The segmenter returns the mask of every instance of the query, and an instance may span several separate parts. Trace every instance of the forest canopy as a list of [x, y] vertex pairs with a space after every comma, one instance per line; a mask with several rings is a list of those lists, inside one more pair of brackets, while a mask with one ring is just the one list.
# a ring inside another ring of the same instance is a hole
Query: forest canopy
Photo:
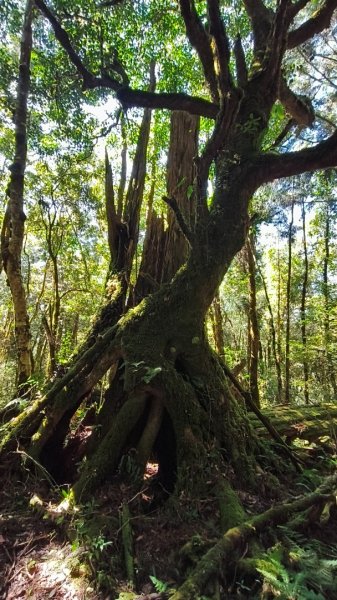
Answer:
[[[337, 391], [336, 190], [337, 142], [336, 80], [337, 44], [336, 0], [70, 0], [3, 0], [0, 9], [0, 165], [1, 169], [0, 326], [1, 331], [0, 460], [10, 474], [29, 468], [39, 480], [46, 479], [66, 494], [69, 508], [108, 493], [122, 521], [124, 561], [104, 584], [109, 592], [120, 593], [116, 581], [124, 575], [139, 592], [149, 566], [134, 549], [132, 515], [158, 511], [158, 532], [165, 518], [172, 524], [177, 513], [192, 524], [202, 543], [192, 546], [190, 528], [180, 540], [181, 573], [171, 581], [174, 600], [229, 597], [231, 591], [245, 597], [274, 597], [333, 598], [334, 563], [325, 586], [302, 579], [302, 596], [283, 591], [266, 573], [265, 556], [279, 565], [276, 580], [282, 580], [296, 538], [280, 537], [281, 553], [269, 538], [249, 543], [254, 534], [297, 518], [303, 530], [324, 514], [327, 528], [337, 516], [332, 508], [336, 485], [332, 472], [335, 458], [334, 405]], [[289, 475], [296, 486], [317, 449], [324, 454], [321, 473], [308, 494], [289, 498], [285, 484]], [[249, 547], [246, 563], [238, 565], [243, 543]], [[242, 579], [228, 584], [238, 568]], [[211, 503], [216, 503], [216, 518], [210, 518]], [[233, 552], [235, 565], [224, 566]], [[150, 564], [152, 550], [142, 549]], [[157, 584], [156, 594], [168, 593]], [[249, 496], [257, 499], [250, 511]]]

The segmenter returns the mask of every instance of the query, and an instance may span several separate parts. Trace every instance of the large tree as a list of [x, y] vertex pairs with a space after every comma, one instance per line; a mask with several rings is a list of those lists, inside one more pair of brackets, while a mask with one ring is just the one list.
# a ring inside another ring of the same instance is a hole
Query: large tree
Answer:
[[[185, 111], [214, 121], [213, 130], [199, 156], [195, 157], [194, 220], [188, 223], [171, 197], [170, 204], [190, 248], [187, 260], [174, 277], [125, 314], [112, 308], [120, 305], [120, 273], [110, 297], [110, 322], [99, 328], [69, 366], [65, 375], [52, 383], [45, 394], [7, 426], [2, 443], [3, 455], [19, 442], [35, 460], [39, 460], [56, 474], [71, 417], [105, 373], [110, 369], [110, 410], [103, 435], [88, 447], [87, 459], [73, 488], [76, 499], [80, 499], [98, 486], [120, 466], [122, 456], [129, 455], [135, 463], [134, 473], [141, 473], [146, 461], [155, 451], [165, 487], [176, 494], [206, 490], [230, 462], [238, 481], [254, 483], [255, 441], [249, 426], [244, 406], [231, 391], [225, 366], [210, 349], [204, 330], [205, 316], [220, 284], [234, 257], [244, 245], [250, 224], [249, 203], [256, 190], [264, 183], [305, 172], [337, 165], [337, 132], [325, 137], [318, 143], [293, 151], [266, 151], [264, 142], [270, 131], [275, 105], [282, 105], [294, 123], [302, 128], [314, 124], [314, 112], [309, 99], [298, 95], [289, 87], [285, 65], [289, 53], [330, 26], [337, 0], [327, 0], [318, 4], [307, 0], [267, 2], [260, 0], [244, 0], [236, 4], [244, 34], [241, 39], [239, 30], [233, 26], [231, 3], [207, 0], [204, 12], [194, 0], [178, 0], [180, 15], [175, 19], [176, 47], [165, 61], [171, 60], [174, 73], [174, 53], [180, 47], [186, 50], [186, 40], [181, 41], [183, 26], [188, 40], [200, 63], [207, 89], [203, 98], [180, 92], [145, 91], [131, 86], [127, 71], [116, 50], [122, 44], [117, 33], [114, 41], [109, 38], [110, 62], [107, 67], [101, 35], [111, 35], [112, 27], [132, 17], [132, 26], [137, 32], [137, 8], [128, 2], [105, 2], [98, 8], [90, 4], [85, 9], [92, 12], [92, 20], [81, 17], [81, 2], [75, 3], [72, 13], [56, 0], [52, 7], [41, 0], [34, 1], [82, 81], [84, 91], [97, 89], [113, 93], [124, 109], [136, 107]], [[94, 54], [98, 10], [106, 11]], [[183, 72], [186, 81], [183, 89], [195, 89], [196, 68], [189, 83], [187, 68]], [[213, 196], [208, 199], [208, 183], [211, 172], [215, 174]], [[159, 12], [164, 23], [167, 16], [163, 11], [176, 5], [167, 3]], [[134, 57], [132, 77], [137, 81]]]

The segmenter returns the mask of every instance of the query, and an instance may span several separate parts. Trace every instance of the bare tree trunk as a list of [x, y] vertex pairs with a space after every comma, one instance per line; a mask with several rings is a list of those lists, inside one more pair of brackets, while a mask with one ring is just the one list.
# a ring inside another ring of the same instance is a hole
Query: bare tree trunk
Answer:
[[120, 220], [123, 212], [124, 194], [126, 185], [127, 165], [127, 142], [125, 130], [125, 118], [122, 112], [121, 123], [121, 133], [123, 142], [121, 156], [121, 168], [120, 179], [117, 196], [117, 215]]
[[287, 279], [286, 302], [286, 329], [285, 352], [285, 404], [290, 404], [290, 303], [291, 280], [292, 272], [292, 242], [293, 230], [294, 210], [294, 206], [295, 202], [292, 199], [291, 208], [291, 214], [289, 226], [288, 231], [288, 264]]
[[1, 233], [1, 256], [3, 266], [12, 295], [15, 317], [15, 335], [18, 361], [17, 368], [17, 384], [20, 394], [24, 392], [24, 385], [31, 375], [32, 367], [30, 323], [27, 308], [26, 294], [22, 276], [21, 262], [24, 234], [24, 224], [25, 220], [24, 207], [24, 180], [27, 156], [27, 104], [30, 85], [30, 66], [32, 43], [33, 0], [27, 0], [25, 11], [20, 50], [20, 60], [15, 117], [15, 152], [14, 161], [10, 168], [11, 174], [7, 193], [9, 197]]
[[[278, 362], [281, 367], [282, 361], [282, 333], [281, 328], [282, 330], [281, 307], [281, 281], [280, 258], [280, 253], [279, 244], [278, 242], [277, 263], [278, 272], [277, 295], [277, 352]], [[282, 374], [281, 377], [281, 391], [283, 387], [282, 384]], [[283, 398], [281, 393], [280, 400]]]
[[265, 279], [263, 275], [262, 270], [258, 267], [264, 290], [268, 309], [270, 317], [270, 324], [272, 343], [272, 349], [276, 371], [277, 377], [278, 392], [277, 397], [279, 403], [281, 403], [282, 395], [282, 379], [280, 359], [277, 347], [277, 340], [275, 324], [273, 311]]
[[258, 385], [258, 367], [259, 357], [260, 337], [257, 313], [256, 284], [256, 276], [255, 255], [254, 240], [251, 232], [247, 238], [247, 239], [245, 248], [249, 279], [249, 304], [248, 308], [249, 320], [249, 373], [250, 393], [253, 400], [258, 407], [260, 406], [259, 390]]
[[303, 351], [303, 364], [304, 386], [304, 395], [305, 403], [309, 405], [309, 370], [307, 352], [307, 343], [306, 320], [306, 304], [308, 281], [308, 270], [309, 272], [306, 232], [306, 217], [304, 200], [302, 200], [302, 217], [303, 239], [304, 263], [304, 270], [302, 287], [301, 306], [301, 331]]
[[[181, 229], [173, 209], [168, 212], [168, 225], [166, 229], [163, 217], [157, 215], [152, 205], [151, 198], [147, 219], [147, 229], [139, 275], [135, 288], [135, 299], [137, 303], [144, 297], [156, 290], [161, 283], [170, 281], [177, 271], [187, 259], [189, 250], [189, 244]], [[170, 143], [167, 168], [167, 187], [168, 199], [174, 203], [189, 229], [194, 230], [195, 206], [192, 189], [194, 177], [194, 165], [193, 160], [197, 153], [197, 147], [199, 119], [185, 112], [172, 112], [171, 122]]]
[[[196, 214], [195, 207], [195, 199], [193, 191], [193, 183], [195, 175], [194, 160], [197, 154], [198, 142], [199, 119], [185, 112], [172, 112], [171, 122], [170, 141], [167, 169], [167, 191], [169, 199], [174, 199], [188, 229], [194, 231]], [[182, 264], [186, 262], [189, 251], [189, 244], [178, 222], [177, 216], [172, 209], [168, 214], [168, 224], [165, 248], [165, 259], [163, 267], [162, 282], [170, 281]]]
[[[128, 230], [128, 243], [124, 270], [127, 281], [129, 284], [133, 262], [136, 252], [138, 242], [140, 211], [143, 198], [146, 174], [147, 162], [147, 151], [150, 132], [151, 118], [151, 109], [145, 109], [138, 140], [136, 152], [131, 175], [128, 187], [124, 209], [123, 220], [127, 224]], [[153, 92], [155, 89], [155, 81], [154, 62], [151, 66], [149, 91]]]
[[325, 227], [325, 249], [323, 265], [323, 284], [324, 306], [324, 328], [325, 348], [328, 373], [328, 379], [332, 387], [334, 396], [335, 398], [337, 395], [337, 386], [336, 379], [330, 348], [331, 339], [330, 330], [330, 294], [328, 277], [329, 277], [330, 247], [330, 209], [328, 201], [326, 204]]
[[60, 283], [58, 257], [62, 245], [63, 237], [63, 231], [58, 220], [57, 212], [52, 197], [53, 209], [47, 208], [47, 218], [46, 220], [41, 207], [41, 215], [45, 230], [45, 236], [48, 253], [51, 261], [53, 285], [53, 299], [49, 306], [49, 315], [45, 314], [42, 320], [44, 326], [49, 348], [49, 363], [48, 367], [49, 375], [54, 375], [57, 365], [57, 354], [60, 344], [61, 337], [59, 329], [61, 309]]

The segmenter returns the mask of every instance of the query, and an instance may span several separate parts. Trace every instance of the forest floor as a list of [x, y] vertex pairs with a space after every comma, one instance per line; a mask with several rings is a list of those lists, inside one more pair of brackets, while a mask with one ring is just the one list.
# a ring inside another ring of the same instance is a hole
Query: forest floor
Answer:
[[[152, 508], [153, 492], [150, 479], [155, 475], [156, 465], [148, 465], [147, 475], [151, 485], [145, 486], [137, 498], [130, 498], [130, 490], [123, 484], [106, 485], [94, 500], [82, 507], [79, 513], [69, 513], [66, 494], [56, 487], [51, 493], [49, 485], [38, 476], [28, 472], [25, 481], [13, 477], [13, 473], [2, 473], [0, 479], [0, 600], [28, 599], [33, 600], [130, 600], [136, 598], [125, 576], [125, 563], [119, 516], [123, 505], [131, 500], [135, 576], [140, 600], [155, 600], [167, 597], [165, 593], [168, 588], [177, 586], [183, 580], [182, 575], [195, 559], [190, 556], [188, 546], [183, 554], [178, 551], [193, 540], [193, 552], [200, 556], [217, 541], [219, 513], [213, 501], [206, 498], [191, 502], [187, 498], [185, 507], [180, 503], [172, 520], [172, 509]], [[253, 495], [246, 494], [244, 499], [250, 513], [266, 509], [268, 503]]]
[[5, 475], [0, 479], [0, 600], [6, 600], [28, 599], [35, 600], [94, 600], [98, 597], [91, 585], [85, 568], [78, 559], [69, 541], [52, 522], [46, 519], [33, 508], [30, 502], [32, 498], [37, 498], [37, 494], [47, 496], [47, 488], [36, 480], [32, 481], [30, 475], [25, 482], [15, 481]]
[[[181, 498], [179, 504], [165, 503], [158, 507], [153, 500], [160, 498], [160, 492], [156, 487], [156, 464], [149, 464], [142, 490], [133, 496], [134, 492], [118, 479], [104, 486], [91, 501], [80, 507], [70, 507], [68, 491], [43, 480], [41, 473], [21, 470], [21, 477], [3, 469], [0, 473], [0, 600], [28, 599], [35, 600], [157, 600], [167, 598], [169, 590], [179, 587], [199, 560], [219, 539], [219, 509], [214, 497], [196, 498]], [[287, 537], [292, 556], [297, 552], [298, 557], [294, 563], [295, 575], [282, 570], [281, 561], [276, 553], [270, 555], [269, 567], [282, 586], [288, 586], [290, 591], [279, 594], [276, 584], [265, 587], [265, 595], [261, 595], [262, 578], [253, 582], [250, 592], [245, 589], [243, 578], [241, 589], [236, 569], [225, 595], [215, 596], [226, 599], [291, 598], [306, 600], [310, 596], [292, 594], [298, 572], [306, 568], [309, 582], [317, 575], [317, 568], [326, 570], [327, 588], [314, 581], [313, 598], [337, 600], [337, 524], [333, 527], [328, 519], [317, 523], [309, 524], [309, 529], [301, 533], [301, 541]], [[327, 454], [311, 444], [299, 449], [305, 464], [301, 474], [293, 472], [280, 479], [280, 485], [273, 485], [273, 475], [261, 468], [257, 474], [260, 483], [257, 493], [238, 492], [247, 517], [263, 513], [271, 506], [289, 501], [316, 488], [324, 477], [336, 472], [336, 452]], [[132, 531], [133, 573], [126, 574], [125, 540], [123, 534], [123, 509], [126, 505], [130, 511], [128, 518]], [[266, 547], [277, 547], [269, 533], [258, 540]], [[137, 584], [133, 587], [127, 581], [132, 577]], [[139, 596], [132, 590], [136, 587]]]

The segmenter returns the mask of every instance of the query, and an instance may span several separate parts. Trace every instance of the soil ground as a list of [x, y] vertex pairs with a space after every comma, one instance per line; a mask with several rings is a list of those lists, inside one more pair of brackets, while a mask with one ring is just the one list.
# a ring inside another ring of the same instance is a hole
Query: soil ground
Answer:
[[[20, 471], [21, 476], [4, 468], [0, 473], [0, 600], [46, 600], [135, 600], [135, 595], [126, 579], [121, 516], [122, 507], [126, 505], [130, 508], [130, 522], [132, 530], [135, 586], [140, 600], [164, 600], [170, 587], [179, 587], [197, 560], [220, 538], [218, 505], [211, 497], [199, 498], [184, 498], [176, 505], [170, 501], [158, 507], [154, 501], [160, 497], [160, 491], [156, 487], [156, 465], [149, 463], [143, 489], [137, 493], [117, 478], [102, 488], [93, 499], [79, 509], [70, 509], [66, 487], [62, 489], [43, 480], [40, 472]], [[309, 463], [302, 475], [287, 476], [283, 484], [272, 487], [273, 476], [261, 468], [257, 475], [261, 483], [256, 493], [239, 492], [240, 499], [248, 516], [264, 512], [270, 505], [301, 494], [307, 490], [315, 488], [323, 474], [319, 468], [317, 456], [312, 457], [309, 448], [303, 455]], [[311, 528], [308, 536], [334, 549], [337, 542], [337, 529], [320, 525]], [[234, 595], [225, 594], [224, 598], [253, 598], [235, 590]], [[337, 600], [337, 594], [328, 592], [323, 598]]]

